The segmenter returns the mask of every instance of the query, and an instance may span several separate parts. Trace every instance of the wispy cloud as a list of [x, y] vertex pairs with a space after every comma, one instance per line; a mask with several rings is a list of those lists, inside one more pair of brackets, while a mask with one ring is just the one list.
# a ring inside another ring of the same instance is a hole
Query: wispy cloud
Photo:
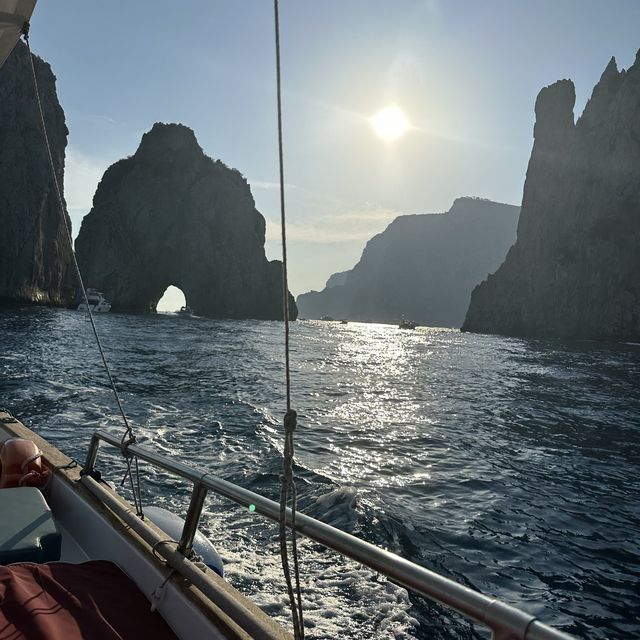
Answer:
[[[359, 203], [322, 193], [294, 184], [285, 184], [285, 191], [288, 215], [287, 226], [287, 238], [293, 242], [315, 244], [332, 244], [357, 241], [366, 241], [384, 229], [400, 212], [370, 202]], [[254, 180], [250, 184], [259, 207], [265, 215], [267, 226], [267, 241], [276, 244], [280, 240], [279, 202], [278, 198], [279, 184], [275, 182], [269, 182]]]
[[102, 123], [110, 128], [114, 128], [120, 124], [114, 119], [108, 116], [100, 114], [89, 114], [86, 118], [91, 119], [98, 121]]
[[[269, 191], [275, 191], [280, 189], [280, 185], [279, 182], [255, 181], [249, 180], [252, 189], [259, 189]], [[285, 190], [300, 190], [301, 188], [291, 184], [285, 182]]]
[[[287, 237], [290, 241], [295, 242], [314, 244], [332, 244], [357, 241], [365, 241], [384, 230], [389, 223], [399, 215], [398, 211], [364, 203], [361, 208], [327, 213], [311, 217], [303, 221], [292, 221], [287, 223]], [[280, 225], [278, 221], [267, 218], [267, 236], [273, 241], [280, 237]]]
[[95, 113], [86, 113], [82, 111], [70, 109], [66, 113], [67, 117], [77, 122], [82, 121], [88, 122], [93, 126], [97, 126], [104, 129], [109, 130], [122, 125], [119, 122], [107, 115]]

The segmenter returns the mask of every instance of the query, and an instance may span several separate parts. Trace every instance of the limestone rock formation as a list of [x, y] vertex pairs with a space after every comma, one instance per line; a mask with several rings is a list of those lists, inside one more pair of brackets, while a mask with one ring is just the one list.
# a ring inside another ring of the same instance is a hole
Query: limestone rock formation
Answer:
[[447, 213], [399, 216], [385, 230], [368, 242], [359, 262], [351, 271], [333, 275], [322, 292], [312, 292], [299, 296], [297, 300], [301, 315], [308, 318], [332, 317], [363, 321], [398, 323], [403, 316], [424, 325], [459, 327], [463, 321], [472, 288], [502, 261], [506, 252], [514, 241], [519, 208], [476, 198], [459, 198]]
[[[153, 311], [168, 285], [179, 286], [194, 314], [217, 318], [282, 319], [281, 262], [267, 260], [264, 252], [265, 220], [257, 210], [247, 182], [240, 173], [205, 155], [191, 129], [182, 125], [157, 123], [143, 137], [135, 155], [117, 162], [107, 169], [97, 189], [91, 210], [83, 220], [76, 244], [77, 257], [87, 286], [101, 290], [112, 304], [112, 309], [139, 312]], [[297, 315], [294, 300], [290, 297], [292, 319]]]
[[498, 270], [474, 290], [463, 330], [519, 336], [640, 340], [640, 51], [634, 64], [626, 71], [618, 71], [614, 58], [607, 66], [580, 118], [574, 126], [573, 111], [575, 96], [573, 82], [563, 80], [543, 89], [537, 99], [533, 149], [527, 172], [516, 242]]
[[342, 271], [344, 272], [339, 272], [332, 274], [329, 278], [326, 283], [326, 288], [331, 288], [336, 286], [340, 286], [345, 284], [349, 273], [349, 271]]
[[[59, 305], [67, 303], [74, 295], [70, 269], [71, 249], [55, 190], [43, 136], [26, 46], [20, 41], [0, 70], [0, 224], [2, 243], [0, 254], [0, 300]], [[68, 133], [63, 112], [57, 97], [54, 76], [49, 65], [35, 55], [34, 60], [57, 178], [62, 189], [64, 176], [64, 159]]]

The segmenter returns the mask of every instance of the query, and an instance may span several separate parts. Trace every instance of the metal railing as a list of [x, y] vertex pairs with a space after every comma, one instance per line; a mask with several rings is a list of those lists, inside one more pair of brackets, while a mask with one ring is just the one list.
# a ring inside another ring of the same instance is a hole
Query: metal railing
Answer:
[[[570, 640], [571, 636], [545, 625], [532, 615], [477, 592], [403, 558], [297, 511], [294, 526], [299, 533], [386, 576], [394, 583], [450, 608], [490, 628], [495, 640]], [[178, 550], [185, 555], [189, 555], [208, 489], [246, 507], [254, 506], [256, 512], [274, 521], [279, 521], [280, 507], [278, 503], [206, 472], [201, 471], [136, 444], [129, 444], [125, 450], [125, 455], [134, 456], [193, 483], [193, 490]], [[101, 440], [121, 450], [121, 438], [99, 430], [93, 434], [83, 473], [92, 474]], [[287, 526], [291, 527], [291, 511], [287, 508]]]

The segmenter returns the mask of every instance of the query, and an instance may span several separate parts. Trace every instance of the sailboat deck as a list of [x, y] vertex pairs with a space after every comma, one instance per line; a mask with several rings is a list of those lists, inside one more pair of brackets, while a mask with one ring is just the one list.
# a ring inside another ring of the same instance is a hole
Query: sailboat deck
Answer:
[[[81, 480], [80, 467], [60, 468], [68, 465], [72, 460], [5, 412], [0, 412], [0, 441], [12, 437], [26, 438], [34, 441], [41, 450], [46, 463], [55, 473], [45, 493], [62, 538], [61, 562], [76, 564], [98, 560], [111, 562], [124, 571], [144, 597], [145, 612], [149, 612], [152, 601], [178, 638], [241, 638], [259, 637], [281, 639], [290, 637], [285, 630], [225, 581], [210, 570], [206, 570], [206, 580], [225, 598], [232, 598], [259, 632], [250, 634], [198, 589], [170, 569], [145, 541], [126, 522], [88, 491]], [[120, 496], [104, 485], [99, 486], [125, 509], [131, 510], [131, 506]], [[148, 521], [143, 525], [154, 531], [159, 538], [166, 539], [167, 535]]]

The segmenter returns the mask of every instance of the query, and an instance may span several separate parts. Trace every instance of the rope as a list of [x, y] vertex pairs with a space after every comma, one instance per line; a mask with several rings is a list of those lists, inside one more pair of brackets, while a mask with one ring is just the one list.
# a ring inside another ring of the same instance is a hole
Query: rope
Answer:
[[[285, 437], [280, 504], [279, 535], [281, 558], [290, 602], [295, 640], [304, 639], [304, 623], [300, 582], [295, 524], [295, 517], [297, 497], [293, 475], [294, 435], [298, 415], [291, 407], [289, 303], [288, 288], [288, 275], [284, 181], [283, 136], [281, 88], [279, 5], [278, 0], [274, 0], [275, 43], [276, 57], [277, 109], [281, 226], [283, 264], [282, 269], [282, 282], [283, 314], [285, 329], [286, 413], [284, 417], [284, 427]], [[293, 568], [295, 579], [295, 595], [292, 584], [287, 543], [286, 512], [289, 492], [291, 492], [292, 502], [291, 511]]]
[[127, 464], [127, 473], [130, 478], [135, 507], [138, 515], [143, 518], [137, 456], [135, 459], [137, 490], [134, 486], [131, 464], [131, 457], [127, 455], [126, 450], [129, 444], [137, 441], [127, 418], [105, 355], [88, 299], [87, 293], [77, 260], [73, 245], [73, 241], [67, 213], [56, 173], [46, 126], [45, 120], [29, 38], [29, 25], [27, 21], [23, 26], [22, 32], [27, 48], [42, 129], [52, 176], [58, 203], [61, 213], [70, 247], [74, 268], [82, 291], [82, 295], [87, 308], [92, 329], [109, 382], [114, 394], [117, 406], [124, 422], [125, 428], [121, 443], [121, 448]]
[[[297, 494], [293, 477], [293, 465], [294, 441], [293, 434], [296, 427], [297, 415], [294, 410], [288, 410], [284, 418], [285, 440], [283, 459], [283, 469], [280, 502], [279, 533], [280, 549], [283, 569], [290, 601], [295, 639], [304, 638], [304, 623], [298, 562], [296, 533], [295, 528], [295, 518]], [[294, 595], [289, 562], [286, 529], [286, 511], [289, 491], [291, 491], [292, 500], [291, 513], [292, 541], [292, 551], [293, 567], [296, 586]]]

